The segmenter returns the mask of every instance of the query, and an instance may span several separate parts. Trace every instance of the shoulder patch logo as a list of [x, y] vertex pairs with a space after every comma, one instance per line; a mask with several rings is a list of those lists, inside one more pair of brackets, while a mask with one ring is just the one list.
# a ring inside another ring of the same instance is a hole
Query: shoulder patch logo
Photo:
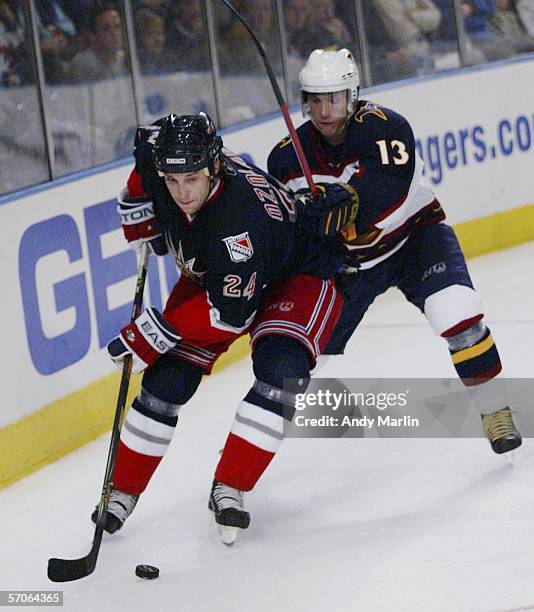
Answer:
[[248, 232], [245, 232], [238, 235], [225, 238], [223, 240], [228, 250], [231, 260], [237, 263], [239, 262], [243, 262], [249, 259], [253, 256], [254, 250]]
[[354, 120], [359, 123], [363, 123], [363, 121], [366, 115], [373, 115], [387, 122], [387, 117], [382, 109], [378, 105], [368, 102], [358, 110], [354, 116]]
[[278, 146], [280, 149], [292, 143], [291, 137], [287, 137], [278, 143]]

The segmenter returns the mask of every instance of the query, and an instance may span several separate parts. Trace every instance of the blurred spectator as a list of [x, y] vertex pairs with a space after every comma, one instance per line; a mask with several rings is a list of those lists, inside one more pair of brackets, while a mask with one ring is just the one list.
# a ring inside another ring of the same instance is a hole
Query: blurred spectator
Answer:
[[331, 0], [317, 0], [314, 4], [314, 9], [317, 13], [318, 21], [321, 28], [330, 33], [338, 48], [342, 48], [348, 46], [351, 41], [351, 36], [345, 23], [336, 13], [335, 3]]
[[21, 82], [21, 77], [18, 70], [24, 37], [23, 28], [17, 20], [16, 14], [10, 1], [4, 0], [0, 0], [0, 86], [6, 87], [13, 85], [19, 85]]
[[[35, 0], [37, 23], [45, 72], [46, 80], [56, 82], [64, 80], [66, 67], [76, 50], [77, 28], [74, 22], [64, 10], [62, 4], [57, 0]], [[18, 1], [17, 16], [18, 20], [24, 27], [25, 21], [25, 12], [22, 3]]]
[[38, 26], [46, 80], [50, 82], [63, 82], [67, 77], [67, 71], [69, 62], [80, 48], [76, 24], [65, 11], [63, 5], [56, 0], [36, 0], [36, 4], [38, 20]]
[[72, 58], [73, 53], [70, 44], [70, 38], [56, 25], [48, 25], [43, 31], [41, 35], [41, 47], [46, 81], [50, 83], [59, 83], [65, 81], [68, 77], [69, 63]]
[[[337, 37], [342, 36], [348, 43], [350, 39], [345, 25], [333, 14], [333, 4], [318, 2], [311, 3], [306, 0], [285, 0], [284, 5], [284, 21], [287, 35], [288, 53], [303, 59], [307, 58], [311, 51], [318, 48], [336, 50], [346, 43], [338, 41]], [[325, 26], [321, 21], [321, 15], [327, 15], [327, 23]]]
[[427, 37], [436, 31], [441, 21], [441, 13], [432, 0], [374, 0], [376, 11], [385, 29], [396, 48], [390, 51], [390, 56], [392, 60], [406, 57], [406, 64], [415, 67], [415, 74], [419, 75], [433, 72], [434, 66], [429, 42]]
[[[513, 56], [513, 50], [505, 43], [500, 43], [495, 35], [489, 28], [489, 21], [495, 11], [495, 0], [469, 0], [461, 2], [461, 9], [464, 20], [467, 42], [467, 64], [474, 64], [486, 61], [495, 61]], [[436, 52], [457, 51], [457, 35], [455, 19], [452, 6], [452, 0], [433, 0], [442, 12], [442, 21], [432, 45]]]
[[165, 19], [169, 11], [169, 7], [171, 3], [169, 0], [137, 0], [136, 5], [135, 3], [136, 11], [140, 8], [149, 8], [158, 13]]
[[[47, 35], [47, 30], [49, 26], [55, 26], [67, 36], [74, 37], [77, 32], [76, 26], [71, 18], [64, 11], [61, 4], [58, 0], [34, 0], [37, 11], [37, 24], [42, 37]], [[20, 1], [19, 4], [19, 20], [24, 24], [24, 10]]]
[[529, 35], [534, 37], [534, 0], [516, 0], [516, 8], [521, 20], [522, 24]]
[[[460, 64], [458, 49], [458, 38], [455, 17], [452, 4], [453, 0], [433, 0], [441, 12], [442, 17], [439, 29], [431, 36], [431, 47], [435, 57], [439, 55], [440, 61], [447, 68], [458, 67]], [[475, 47], [466, 32], [466, 61], [467, 65], [473, 65], [487, 61], [485, 54], [479, 49]]]
[[143, 5], [136, 10], [134, 19], [135, 21], [136, 41], [138, 56], [141, 72], [146, 75], [151, 75], [164, 73], [172, 70], [172, 59], [165, 47], [165, 21], [162, 15], [154, 10]]
[[90, 20], [92, 12], [96, 5], [101, 4], [98, 0], [61, 0], [62, 6], [65, 12], [74, 23], [78, 33], [89, 30], [90, 25]]
[[415, 76], [418, 70], [417, 59], [408, 49], [399, 44], [386, 27], [376, 1], [372, 0], [366, 5], [365, 20], [365, 28], [370, 54], [372, 77], [373, 83], [389, 82]]
[[208, 40], [207, 26], [204, 17], [201, 0], [177, 0], [171, 4], [167, 25], [167, 50], [174, 58], [173, 62], [176, 70], [186, 71], [203, 70], [211, 70], [211, 61]]
[[[254, 73], [265, 74], [262, 60], [254, 46], [249, 33], [235, 17], [233, 21], [220, 35], [221, 43], [218, 48], [221, 66], [225, 74]], [[239, 11], [250, 26], [262, 44], [271, 62], [276, 73], [281, 73], [281, 55], [278, 25], [272, 0], [256, 0], [252, 3], [248, 0], [234, 0], [233, 5]]]
[[123, 43], [122, 19], [119, 12], [114, 4], [105, 4], [97, 7], [93, 12], [90, 24], [90, 47], [77, 54], [70, 63], [68, 75], [71, 80], [80, 81], [113, 77], [126, 73], [125, 53]]
[[511, 46], [516, 53], [526, 53], [534, 51], [534, 37], [530, 36], [522, 23], [516, 8], [515, 0], [497, 0], [496, 5], [496, 10], [490, 22], [490, 28], [500, 40]]
[[496, 6], [496, 0], [463, 0], [461, 4], [462, 12], [464, 16], [466, 31], [475, 46], [481, 50], [489, 61], [495, 61], [511, 57], [514, 53], [513, 49], [504, 41], [499, 41], [494, 33], [490, 30], [489, 23], [495, 12]]

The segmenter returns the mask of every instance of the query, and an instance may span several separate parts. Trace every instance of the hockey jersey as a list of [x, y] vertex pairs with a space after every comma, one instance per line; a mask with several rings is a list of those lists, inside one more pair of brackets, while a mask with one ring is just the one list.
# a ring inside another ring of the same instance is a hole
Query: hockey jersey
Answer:
[[[356, 221], [343, 231], [344, 244], [349, 251], [349, 264], [361, 268], [369, 268], [384, 260], [402, 247], [410, 235], [420, 225], [443, 221], [445, 215], [430, 186], [423, 176], [423, 162], [416, 153], [414, 136], [408, 120], [391, 110], [368, 101], [360, 100], [354, 115], [349, 121], [344, 142], [337, 146], [329, 145], [309, 120], [297, 129], [315, 183], [348, 182], [358, 191], [360, 204]], [[272, 150], [268, 159], [268, 171], [293, 192], [308, 187], [289, 137], [285, 138]]]
[[149, 138], [139, 143], [135, 150], [136, 167], [128, 183], [129, 195], [139, 195], [140, 189], [152, 197], [157, 223], [165, 236], [168, 248], [181, 272], [206, 290], [197, 295], [190, 311], [196, 322], [188, 321], [188, 325], [198, 325], [195, 337], [206, 344], [222, 341], [245, 332], [251, 323], [260, 304], [266, 288], [282, 278], [298, 274], [309, 274], [324, 278], [332, 277], [343, 263], [344, 251], [341, 243], [307, 235], [299, 229], [294, 221], [296, 215], [291, 194], [264, 172], [224, 149], [223, 173], [214, 182], [209, 197], [199, 212], [194, 217], [184, 214], [173, 200], [162, 178], [158, 176], [151, 157]]

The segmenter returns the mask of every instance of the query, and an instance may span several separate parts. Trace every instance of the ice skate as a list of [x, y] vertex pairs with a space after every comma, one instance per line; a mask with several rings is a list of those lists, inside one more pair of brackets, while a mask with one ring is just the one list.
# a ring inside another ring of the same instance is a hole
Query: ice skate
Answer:
[[[116, 489], [112, 489], [106, 513], [104, 527], [105, 531], [109, 533], [113, 533], [121, 529], [127, 517], [132, 513], [140, 496], [134, 496], [120, 491]], [[96, 525], [98, 513], [98, 505], [90, 517]]]
[[496, 412], [486, 415], [482, 415], [483, 428], [484, 432], [490, 443], [494, 452], [498, 454], [509, 452], [519, 447], [522, 443], [522, 439], [513, 422], [510, 409], [507, 407]]
[[250, 523], [250, 514], [244, 510], [243, 492], [215, 480], [214, 479], [209, 501], [209, 509], [213, 511], [221, 540], [225, 545], [231, 545], [235, 542], [239, 529], [247, 529]]

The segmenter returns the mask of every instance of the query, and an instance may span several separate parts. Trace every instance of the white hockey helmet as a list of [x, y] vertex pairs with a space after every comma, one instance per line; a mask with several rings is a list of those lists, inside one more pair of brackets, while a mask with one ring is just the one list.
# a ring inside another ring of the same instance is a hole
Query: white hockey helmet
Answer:
[[332, 93], [348, 89], [347, 110], [349, 115], [354, 112], [359, 90], [360, 81], [359, 72], [351, 52], [345, 48], [338, 51], [327, 51], [320, 49], [315, 50], [310, 54], [306, 63], [299, 75], [300, 87], [302, 95], [302, 111], [304, 116], [308, 116], [307, 93]]

